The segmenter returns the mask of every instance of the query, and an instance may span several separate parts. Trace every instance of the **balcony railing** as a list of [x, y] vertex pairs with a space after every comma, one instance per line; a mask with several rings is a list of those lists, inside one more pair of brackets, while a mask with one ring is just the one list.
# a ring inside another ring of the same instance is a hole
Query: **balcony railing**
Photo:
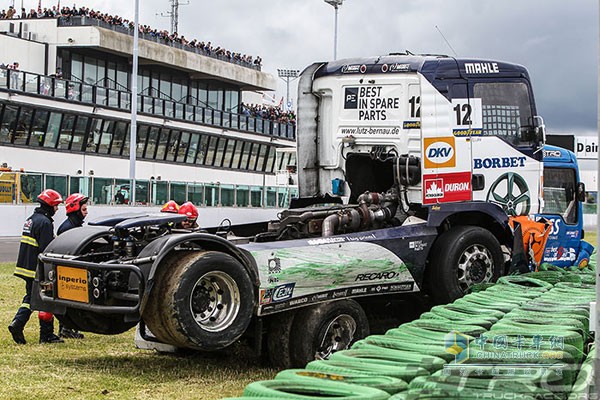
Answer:
[[[90, 104], [123, 111], [130, 111], [131, 103], [131, 92], [108, 88], [54, 77], [16, 70], [0, 68], [0, 90], [6, 90], [85, 104]], [[291, 140], [295, 140], [295, 125], [288, 123], [283, 123], [246, 115], [219, 110], [143, 95], [138, 95], [138, 113], [144, 114], [223, 128], [272, 136]]]
[[[164, 45], [176, 48], [219, 60], [236, 64], [260, 71], [262, 66], [242, 60], [219, 55], [213, 52], [208, 52], [203, 49], [183, 44], [149, 34], [140, 33], [139, 38], [144, 40], [151, 41]], [[74, 16], [70, 17], [58, 17], [58, 26], [96, 26], [133, 36], [134, 32], [126, 26], [111, 24], [99, 19], [83, 16]]]
[[[298, 195], [298, 186], [283, 185], [269, 186], [226, 184], [215, 182], [180, 182], [149, 179], [151, 180], [136, 180], [135, 189], [136, 205], [155, 206], [161, 205], [173, 199], [180, 204], [189, 201], [200, 207], [232, 207], [285, 208], [289, 206], [290, 200]], [[24, 204], [36, 202], [36, 198], [42, 188], [53, 189], [63, 194], [79, 192], [89, 197], [91, 205], [117, 205], [130, 203], [131, 180], [106, 177], [86, 176], [74, 176], [27, 172], [0, 172], [0, 204]]]

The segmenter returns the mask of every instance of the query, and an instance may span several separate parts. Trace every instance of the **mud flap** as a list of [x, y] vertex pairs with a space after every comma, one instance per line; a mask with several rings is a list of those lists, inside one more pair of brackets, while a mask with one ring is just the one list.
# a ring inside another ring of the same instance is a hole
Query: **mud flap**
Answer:
[[[513, 255], [513, 265], [515, 263], [515, 257], [520, 258], [516, 252], [521, 251], [525, 253], [525, 258], [527, 266], [526, 272], [537, 269], [541, 263], [546, 244], [552, 227], [551, 222], [543, 218], [535, 222], [527, 216], [514, 216], [509, 218], [509, 223], [514, 232]], [[522, 263], [517, 258], [516, 263]], [[517, 236], [522, 237], [519, 242]], [[518, 270], [524, 269], [521, 265]], [[518, 247], [522, 248], [519, 250], [515, 249]], [[512, 264], [510, 269], [513, 270]], [[522, 245], [518, 246], [520, 242]]]
[[528, 259], [525, 253], [523, 243], [523, 238], [521, 226], [520, 222], [514, 221], [513, 224], [513, 237], [514, 235], [512, 254], [511, 263], [509, 269], [508, 274], [511, 275], [518, 273], [525, 273], [530, 272]]

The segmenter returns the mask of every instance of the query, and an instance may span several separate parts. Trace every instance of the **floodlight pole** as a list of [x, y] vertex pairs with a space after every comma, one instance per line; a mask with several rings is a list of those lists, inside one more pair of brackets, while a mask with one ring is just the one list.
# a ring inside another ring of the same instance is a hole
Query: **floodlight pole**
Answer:
[[133, 56], [131, 80], [131, 109], [130, 142], [130, 168], [129, 175], [130, 181], [129, 206], [135, 206], [136, 200], [136, 162], [137, 140], [137, 98], [138, 92], [137, 88], [138, 74], [139, 35], [139, 0], [135, 0], [134, 27]]
[[298, 78], [299, 74], [299, 70], [283, 69], [278, 69], [278, 77], [282, 79], [286, 82], [286, 107], [289, 103], [289, 86], [290, 82]]
[[337, 39], [338, 33], [337, 35], [338, 29], [338, 10], [339, 8], [342, 4], [344, 0], [323, 0], [328, 4], [329, 4], [334, 7], [335, 11], [334, 24], [334, 44], [333, 59], [336, 60], [337, 58]]

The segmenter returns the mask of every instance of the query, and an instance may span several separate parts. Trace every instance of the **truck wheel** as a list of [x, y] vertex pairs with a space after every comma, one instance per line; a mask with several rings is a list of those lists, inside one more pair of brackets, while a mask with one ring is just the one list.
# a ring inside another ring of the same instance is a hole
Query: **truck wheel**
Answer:
[[[216, 350], [224, 348], [231, 344], [244, 333], [252, 318], [255, 304], [255, 299], [252, 280], [243, 266], [229, 254], [209, 251], [196, 253], [193, 257], [183, 258], [180, 263], [173, 266], [172, 271], [160, 286], [162, 293], [155, 293], [163, 331], [168, 332], [171, 336], [168, 342], [178, 347], [191, 348], [202, 350]], [[155, 332], [152, 325], [147, 321], [150, 329]]]
[[292, 367], [290, 352], [290, 338], [292, 327], [296, 312], [294, 310], [274, 315], [270, 321], [267, 336], [267, 345], [268, 357], [271, 367], [278, 369], [287, 369]]
[[361, 306], [355, 301], [350, 299], [345, 299], [319, 304], [301, 309], [295, 315], [290, 336], [290, 350], [292, 367], [303, 367], [309, 362], [316, 359], [327, 359], [336, 351], [347, 349], [356, 341], [365, 338], [369, 333], [369, 324], [365, 313]]
[[464, 295], [473, 284], [495, 281], [501, 274], [503, 262], [503, 254], [498, 240], [493, 236], [491, 232], [483, 228], [474, 226], [460, 226], [443, 233], [436, 241], [431, 251], [426, 278], [430, 293], [434, 301], [439, 304], [449, 303]]

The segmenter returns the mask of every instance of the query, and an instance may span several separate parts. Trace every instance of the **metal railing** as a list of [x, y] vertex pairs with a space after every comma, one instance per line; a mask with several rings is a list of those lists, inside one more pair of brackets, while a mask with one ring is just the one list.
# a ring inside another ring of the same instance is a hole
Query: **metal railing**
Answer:
[[[0, 68], [0, 91], [6, 90], [85, 104], [91, 104], [114, 109], [129, 111], [131, 106], [131, 92], [83, 83], [78, 81], [69, 80], [12, 69]], [[283, 123], [243, 114], [235, 113], [143, 95], [138, 95], [138, 113], [164, 117], [176, 120], [195, 122], [201, 124], [223, 128], [267, 135], [286, 139], [295, 140], [295, 125], [290, 123]]]
[[[141, 39], [154, 42], [171, 47], [194, 53], [249, 68], [261, 71], [261, 65], [239, 59], [233, 57], [229, 57], [204, 50], [204, 49], [183, 44], [150, 34], [139, 32], [139, 38]], [[58, 26], [96, 26], [133, 36], [133, 30], [126, 26], [112, 24], [95, 18], [83, 16], [73, 16], [69, 17], [58, 17]]]

